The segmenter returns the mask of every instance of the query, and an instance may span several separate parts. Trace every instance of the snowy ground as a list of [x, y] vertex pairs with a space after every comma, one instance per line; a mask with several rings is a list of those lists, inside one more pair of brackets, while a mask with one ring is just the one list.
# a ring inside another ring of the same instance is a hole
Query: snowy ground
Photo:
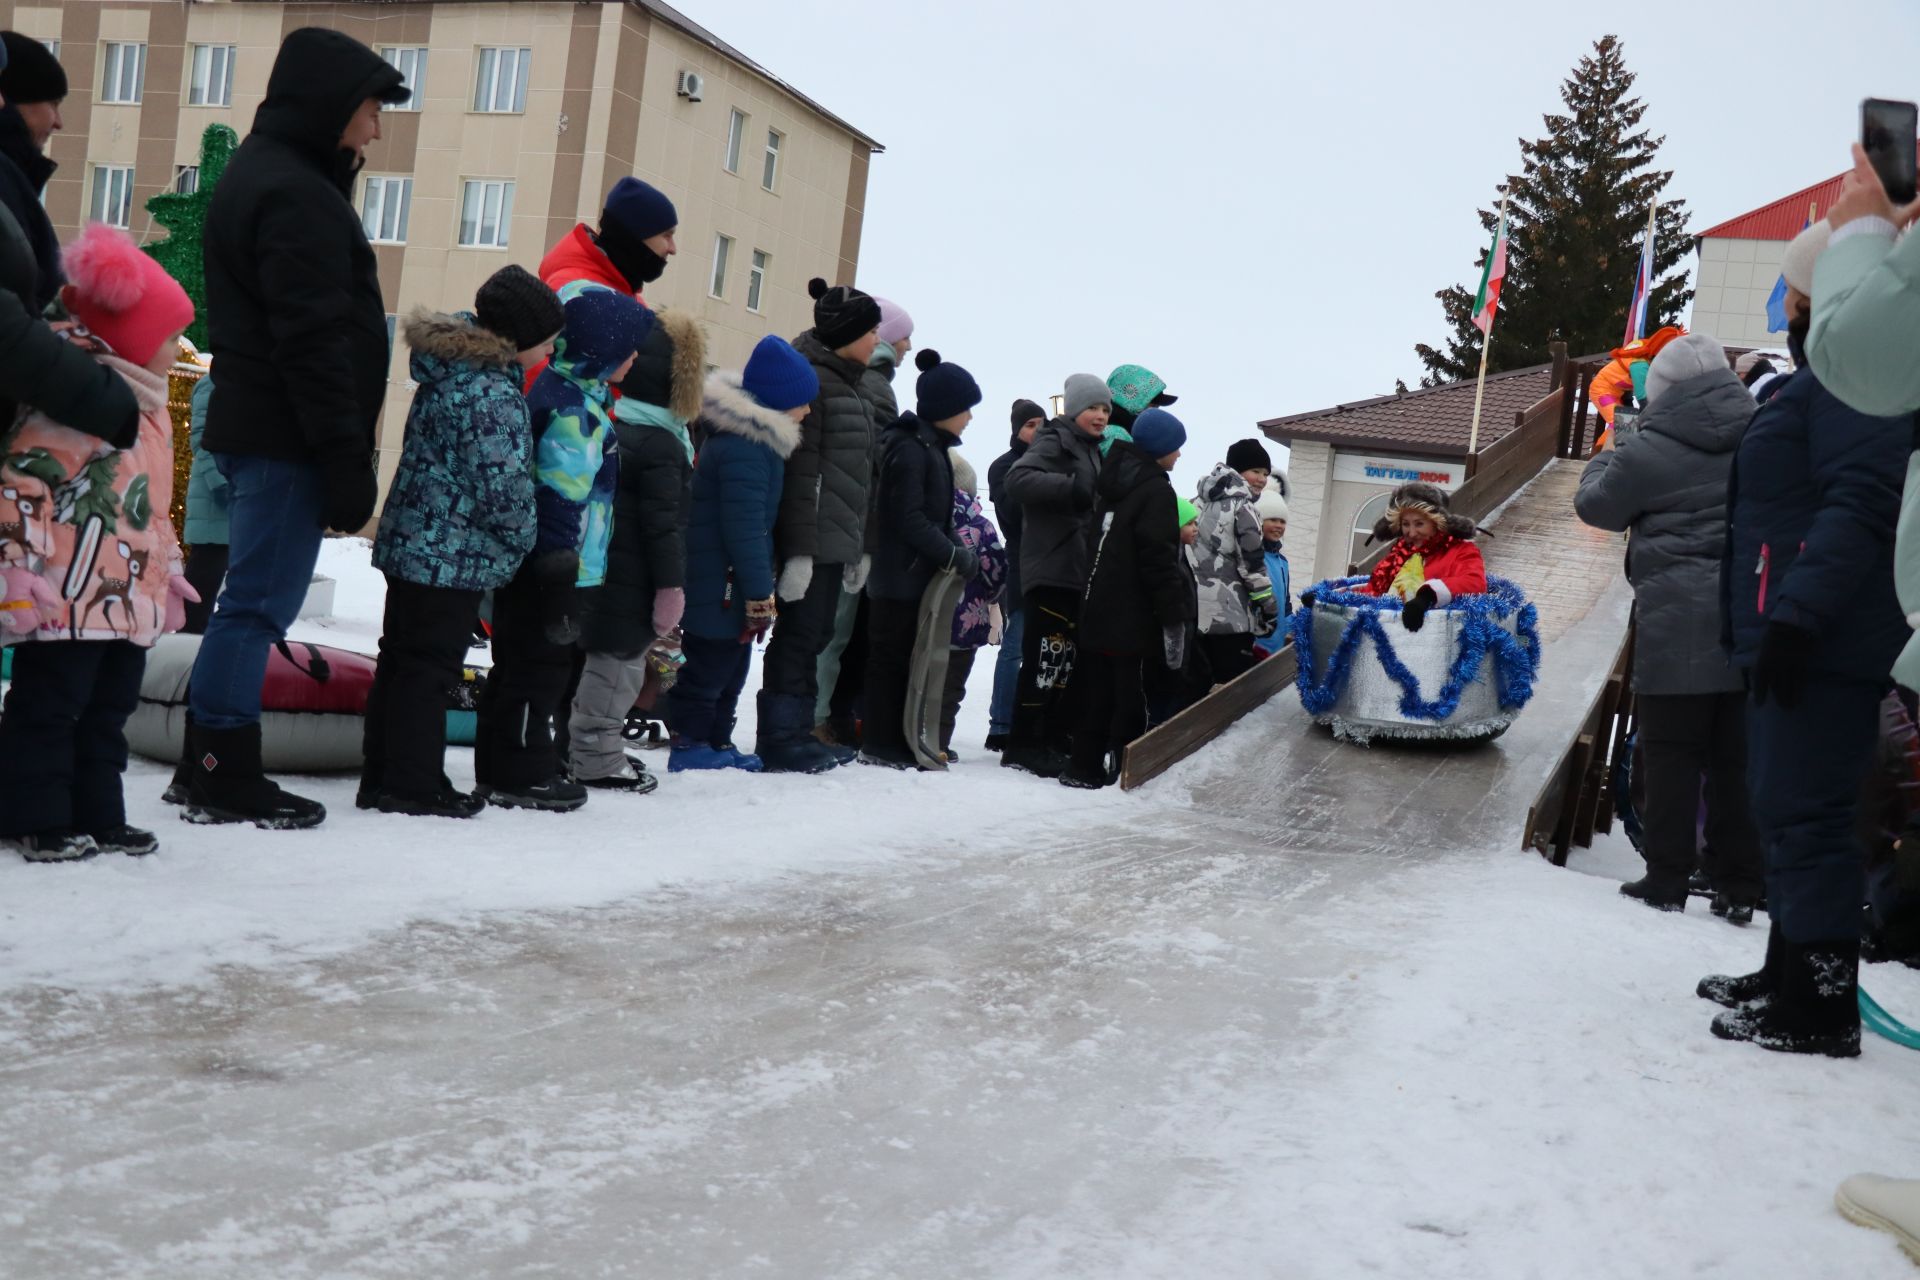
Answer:
[[[169, 841], [157, 859], [0, 869], [0, 1160], [13, 1174], [0, 1215], [0, 1274], [40, 1277], [739, 1276], [822, 1277], [1901, 1277], [1914, 1272], [1888, 1239], [1843, 1223], [1829, 1206], [1833, 1184], [1855, 1170], [1920, 1171], [1911, 1102], [1920, 1056], [1875, 1040], [1858, 1062], [1796, 1061], [1712, 1040], [1695, 979], [1756, 964], [1764, 932], [1645, 911], [1614, 893], [1632, 858], [1604, 845], [1562, 871], [1517, 850], [1519, 819], [1609, 638], [1597, 624], [1553, 646], [1548, 689], [1506, 740], [1475, 753], [1360, 751], [1318, 736], [1284, 696], [1144, 793], [1083, 795], [969, 760], [945, 778], [845, 769], [825, 779], [667, 777], [659, 793], [559, 817], [494, 813], [460, 827], [357, 813], [346, 779], [315, 783], [334, 815], [312, 834], [186, 830], [158, 807], [159, 769], [138, 765], [130, 797]], [[344, 619], [307, 636], [353, 647], [378, 612], [349, 544], [331, 545]], [[1920, 1023], [1920, 972], [1873, 968], [1867, 982], [1888, 1007]], [[980, 739], [989, 667], [982, 662], [962, 725], [962, 748]]]

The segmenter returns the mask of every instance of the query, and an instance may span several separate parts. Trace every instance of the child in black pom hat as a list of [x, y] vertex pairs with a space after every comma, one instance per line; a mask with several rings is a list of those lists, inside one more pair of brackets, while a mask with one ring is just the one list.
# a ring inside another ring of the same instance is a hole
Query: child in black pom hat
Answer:
[[824, 279], [816, 277], [809, 281], [809, 294], [814, 300], [814, 334], [825, 347], [837, 350], [861, 339], [870, 331], [877, 332], [882, 318], [878, 302], [866, 293], [850, 285], [828, 286]]
[[915, 765], [905, 723], [910, 664], [921, 600], [936, 574], [950, 569], [969, 582], [978, 571], [978, 555], [955, 533], [953, 515], [955, 483], [949, 450], [958, 443], [983, 395], [976, 381], [963, 367], [944, 362], [935, 350], [922, 350], [917, 356], [916, 411], [904, 413], [882, 438], [877, 509], [878, 533], [872, 573], [866, 587], [870, 604], [865, 716], [861, 755], [863, 762], [905, 769]]

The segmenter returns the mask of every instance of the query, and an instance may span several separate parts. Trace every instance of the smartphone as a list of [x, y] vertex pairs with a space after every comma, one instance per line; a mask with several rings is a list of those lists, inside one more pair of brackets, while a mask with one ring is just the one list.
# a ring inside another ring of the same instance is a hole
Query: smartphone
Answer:
[[1904, 205], [1914, 200], [1916, 193], [1916, 103], [1870, 98], [1862, 102], [1861, 141], [1869, 159], [1894, 205]]

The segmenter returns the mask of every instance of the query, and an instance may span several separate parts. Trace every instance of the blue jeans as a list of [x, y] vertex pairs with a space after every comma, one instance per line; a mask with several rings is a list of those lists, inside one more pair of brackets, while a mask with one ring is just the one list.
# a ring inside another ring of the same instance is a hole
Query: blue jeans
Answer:
[[990, 711], [990, 734], [1001, 735], [1011, 733], [1021, 665], [1024, 611], [1016, 607], [1004, 607], [1003, 626], [1000, 649], [996, 662]]
[[236, 729], [256, 724], [260, 718], [262, 689], [270, 648], [286, 634], [308, 592], [323, 535], [321, 477], [318, 468], [302, 462], [216, 452], [213, 461], [230, 483], [230, 560], [225, 581], [196, 658], [189, 691], [195, 724], [212, 729]]

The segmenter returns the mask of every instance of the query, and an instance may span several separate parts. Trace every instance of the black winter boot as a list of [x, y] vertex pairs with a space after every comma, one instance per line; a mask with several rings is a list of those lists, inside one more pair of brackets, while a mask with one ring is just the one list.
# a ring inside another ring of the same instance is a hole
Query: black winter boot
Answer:
[[179, 806], [187, 804], [190, 794], [192, 763], [196, 756], [196, 729], [189, 712], [185, 717], [181, 755], [169, 784], [162, 794], [163, 803]]
[[1799, 945], [1782, 941], [1778, 988], [1774, 998], [1716, 1015], [1711, 1026], [1713, 1034], [1722, 1039], [1748, 1042], [1773, 1051], [1841, 1057], [1859, 1056], [1861, 1040], [1858, 994], [1859, 941], [1855, 939]]
[[1650, 875], [1636, 881], [1623, 883], [1618, 891], [1623, 895], [1632, 898], [1658, 910], [1674, 912], [1684, 912], [1689, 893], [1685, 883], [1671, 884], [1657, 881]]
[[817, 774], [827, 772], [844, 762], [839, 756], [813, 736], [813, 703], [803, 696], [775, 694], [762, 690], [758, 696], [757, 705], [759, 720], [756, 753], [763, 762], [763, 772]]
[[195, 728], [193, 740], [197, 754], [190, 777], [189, 796], [183, 819], [200, 824], [223, 824], [248, 822], [267, 830], [311, 828], [323, 822], [327, 812], [322, 804], [287, 792], [264, 775], [261, 754], [261, 728], [257, 723], [232, 729]]
[[1784, 942], [1778, 926], [1774, 923], [1770, 928], [1763, 966], [1759, 971], [1742, 976], [1710, 975], [1701, 979], [1696, 988], [1698, 996], [1729, 1008], [1736, 1008], [1772, 996], [1778, 988], [1778, 976]]
[[119, 853], [134, 857], [148, 856], [158, 851], [159, 841], [153, 832], [124, 824], [86, 833], [93, 838], [100, 852], [107, 853]]

